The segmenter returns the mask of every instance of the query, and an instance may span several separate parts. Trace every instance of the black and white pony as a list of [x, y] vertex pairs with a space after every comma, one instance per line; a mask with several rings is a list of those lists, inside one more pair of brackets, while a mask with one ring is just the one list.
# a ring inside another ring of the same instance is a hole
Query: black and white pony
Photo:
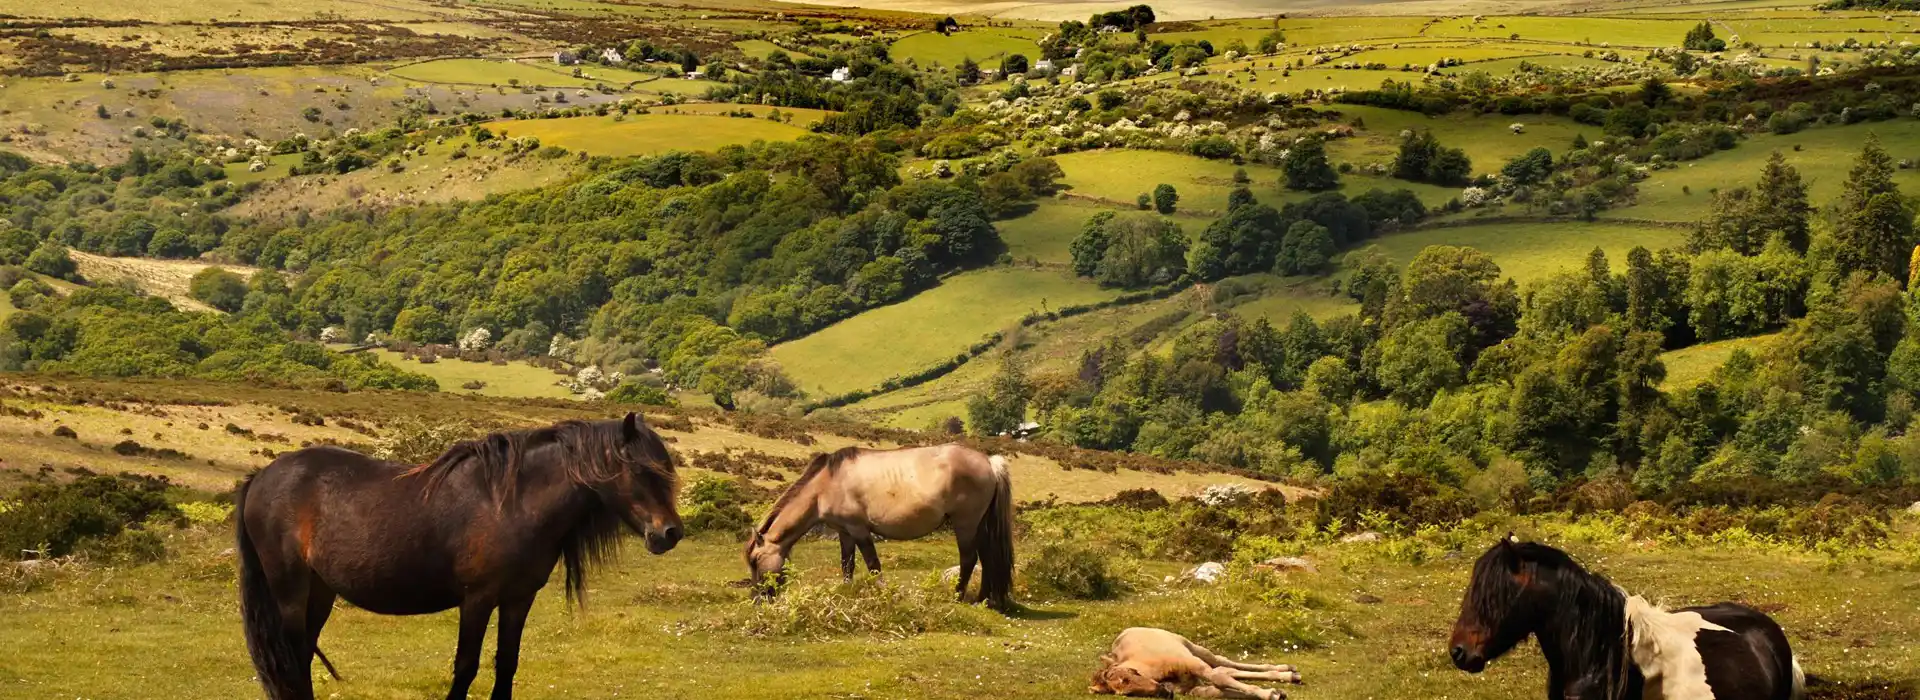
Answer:
[[1476, 674], [1530, 636], [1536, 637], [1549, 666], [1548, 697], [1552, 700], [1799, 700], [1805, 696], [1806, 679], [1781, 628], [1762, 612], [1733, 603], [1666, 611], [1624, 591], [1601, 576], [1586, 571], [1562, 551], [1537, 543], [1520, 543], [1510, 535], [1478, 558], [1451, 636], [1450, 653], [1455, 667]]

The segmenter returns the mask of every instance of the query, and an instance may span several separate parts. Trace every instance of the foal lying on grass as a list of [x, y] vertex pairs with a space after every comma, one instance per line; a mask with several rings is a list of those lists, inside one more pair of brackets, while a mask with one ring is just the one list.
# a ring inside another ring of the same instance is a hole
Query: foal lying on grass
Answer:
[[1090, 688], [1091, 693], [1141, 697], [1160, 697], [1179, 694], [1213, 698], [1245, 698], [1255, 700], [1278, 700], [1286, 697], [1285, 692], [1245, 684], [1247, 680], [1301, 683], [1301, 676], [1289, 666], [1239, 663], [1217, 655], [1177, 634], [1162, 629], [1137, 627], [1124, 630], [1115, 640], [1109, 652], [1100, 658], [1100, 667], [1093, 676]]

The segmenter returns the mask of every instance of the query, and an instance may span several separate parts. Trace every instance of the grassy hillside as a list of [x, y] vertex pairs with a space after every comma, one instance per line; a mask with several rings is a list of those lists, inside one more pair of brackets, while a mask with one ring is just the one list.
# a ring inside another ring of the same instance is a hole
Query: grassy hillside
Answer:
[[[1676, 169], [1659, 171], [1640, 185], [1636, 205], [1607, 211], [1604, 216], [1692, 222], [1710, 211], [1712, 189], [1752, 185], [1773, 151], [1779, 150], [1809, 185], [1809, 201], [1817, 208], [1836, 199], [1867, 134], [1876, 135], [1894, 160], [1920, 160], [1920, 122], [1907, 120], [1812, 128], [1798, 133], [1780, 135], [1760, 133], [1748, 138], [1736, 148], [1682, 164]], [[1920, 171], [1904, 168], [1894, 173], [1895, 182], [1906, 192], [1920, 191]]]
[[1098, 301], [1118, 294], [1057, 271], [998, 267], [959, 274], [902, 302], [869, 311], [797, 340], [774, 347], [771, 354], [804, 390], [821, 396], [873, 386], [892, 376], [909, 373], [952, 357], [990, 333], [1007, 329], [1029, 313]]
[[1661, 359], [1667, 370], [1665, 381], [1661, 386], [1662, 390], [1672, 391], [1696, 384], [1710, 377], [1737, 350], [1744, 350], [1757, 356], [1763, 352], [1777, 336], [1777, 333], [1758, 336], [1732, 339], [1700, 344], [1661, 354]]

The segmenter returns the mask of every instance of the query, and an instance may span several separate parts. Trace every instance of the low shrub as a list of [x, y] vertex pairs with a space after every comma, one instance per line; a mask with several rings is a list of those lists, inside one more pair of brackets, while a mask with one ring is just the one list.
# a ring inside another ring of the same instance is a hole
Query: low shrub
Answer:
[[1108, 550], [1077, 542], [1058, 542], [1044, 545], [1030, 558], [1023, 571], [1029, 586], [1037, 591], [1071, 599], [1086, 600], [1111, 600], [1126, 594], [1131, 588], [1121, 571], [1125, 567], [1116, 565], [1116, 555]]
[[707, 476], [694, 478], [682, 495], [685, 503], [682, 513], [682, 523], [689, 534], [726, 533], [742, 541], [753, 530], [755, 522], [745, 508], [747, 489], [743, 488], [739, 479]]
[[421, 464], [431, 462], [455, 443], [484, 436], [488, 430], [470, 421], [460, 420], [430, 422], [411, 418], [395, 422], [387, 427], [386, 434], [377, 440], [374, 456], [384, 460], [406, 464]]
[[901, 585], [884, 583], [872, 577], [861, 577], [851, 582], [826, 585], [789, 582], [774, 600], [763, 603], [742, 602], [695, 626], [707, 632], [727, 632], [757, 638], [779, 637], [817, 639], [859, 635], [901, 639], [929, 633], [991, 634], [994, 615], [983, 607], [956, 603], [952, 589], [935, 575], [930, 575], [917, 582]]
[[140, 560], [156, 559], [165, 552], [157, 535], [122, 535], [128, 531], [184, 523], [181, 512], [166, 500], [165, 492], [171, 485], [165, 478], [128, 474], [105, 476], [88, 473], [64, 484], [40, 483], [27, 486], [12, 498], [13, 505], [0, 514], [0, 560], [55, 558], [81, 553], [94, 554], [130, 553]]

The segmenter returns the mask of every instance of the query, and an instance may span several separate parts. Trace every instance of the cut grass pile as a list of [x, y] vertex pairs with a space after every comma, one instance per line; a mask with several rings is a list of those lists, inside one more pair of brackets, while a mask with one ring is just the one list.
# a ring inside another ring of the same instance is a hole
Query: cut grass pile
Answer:
[[908, 374], [954, 357], [990, 333], [1008, 329], [1027, 314], [1108, 299], [1119, 294], [1058, 271], [1000, 267], [961, 273], [902, 302], [868, 311], [808, 336], [773, 347], [772, 355], [802, 389], [818, 397], [875, 386], [892, 376]]
[[512, 121], [493, 125], [492, 129], [515, 137], [530, 136], [539, 138], [542, 145], [555, 145], [596, 155], [633, 156], [676, 150], [713, 150], [725, 145], [747, 144], [756, 141], [779, 141], [792, 140], [808, 133], [805, 129], [760, 118], [742, 118], [689, 114], [633, 114], [617, 120], [615, 116], [591, 116]]

